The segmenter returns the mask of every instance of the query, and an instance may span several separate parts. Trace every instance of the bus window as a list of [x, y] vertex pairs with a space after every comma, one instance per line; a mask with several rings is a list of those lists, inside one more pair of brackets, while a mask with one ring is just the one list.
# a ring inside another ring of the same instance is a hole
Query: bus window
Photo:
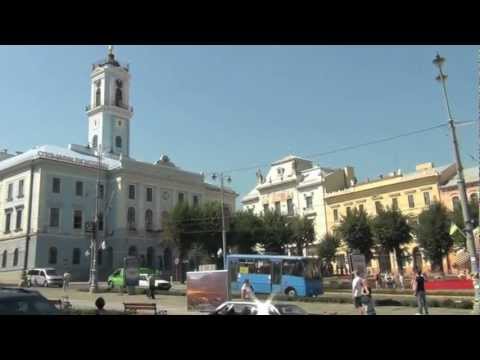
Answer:
[[283, 275], [298, 276], [303, 277], [303, 266], [301, 261], [297, 260], [284, 260], [282, 264], [283, 274]]
[[258, 274], [266, 274], [270, 275], [271, 273], [271, 263], [270, 261], [260, 260], [256, 262], [256, 271], [254, 271]]
[[238, 268], [238, 272], [241, 274], [255, 274], [256, 272], [256, 263], [253, 261], [252, 260], [240, 259], [239, 261]]
[[304, 275], [307, 280], [320, 280], [321, 278], [321, 274], [320, 265], [318, 261], [314, 259], [306, 259], [308, 260], [304, 260], [305, 266], [305, 273]]

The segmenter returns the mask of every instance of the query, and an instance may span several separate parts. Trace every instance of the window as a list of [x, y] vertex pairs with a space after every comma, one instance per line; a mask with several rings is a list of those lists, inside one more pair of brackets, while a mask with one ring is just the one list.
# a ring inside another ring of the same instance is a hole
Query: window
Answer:
[[154, 266], [155, 251], [153, 247], [149, 247], [147, 248], [146, 263], [147, 267], [152, 268], [153, 270]]
[[134, 246], [130, 246], [128, 252], [128, 256], [137, 256], [137, 248]]
[[347, 216], [350, 215], [351, 215], [351, 207], [346, 207], [346, 212]]
[[13, 200], [13, 184], [8, 184], [8, 188], [7, 201], [9, 201]]
[[453, 208], [459, 207], [461, 206], [460, 203], [459, 198], [456, 196], [452, 198], [452, 204]]
[[92, 139], [92, 146], [93, 148], [97, 148], [98, 144], [98, 136], [96, 135], [94, 135]]
[[334, 209], [333, 212], [334, 222], [338, 222], [339, 218], [338, 217], [338, 209]]
[[135, 230], [135, 210], [133, 207], [129, 207], [131, 208], [128, 208], [127, 217], [127, 221], [129, 230]]
[[60, 193], [60, 185], [61, 187], [60, 179], [58, 178], [53, 178], [52, 188], [52, 192], [55, 193]]
[[52, 265], [53, 265], [57, 263], [57, 248], [55, 247], [51, 247], [49, 248], [49, 252], [48, 263]]
[[58, 227], [59, 225], [59, 208], [50, 208], [50, 219], [49, 226], [52, 227]]
[[104, 186], [103, 184], [99, 184], [98, 187], [98, 197], [99, 199], [103, 199], [104, 197]]
[[183, 203], [184, 199], [184, 193], [178, 193], [178, 203]]
[[472, 193], [470, 196], [470, 198], [471, 202], [478, 203], [478, 194], [476, 193]]
[[430, 198], [430, 193], [428, 192], [424, 192], [423, 194], [425, 206], [430, 206], [431, 203]]
[[295, 260], [284, 260], [282, 264], [282, 269], [283, 275], [299, 276], [303, 276], [303, 267], [301, 261]]
[[359, 211], [362, 212], [364, 211], [364, 206], [365, 205], [361, 204], [359, 206]]
[[293, 202], [292, 199], [287, 199], [287, 212], [288, 216], [293, 216], [294, 214]]
[[275, 212], [278, 214], [280, 214], [281, 210], [281, 203], [279, 202], [275, 202]]
[[18, 189], [18, 193], [17, 197], [19, 198], [23, 198], [24, 196], [24, 180], [20, 180], [19, 182]]
[[104, 220], [103, 213], [99, 213], [98, 216], [98, 231], [103, 231], [104, 224]]
[[398, 199], [396, 198], [392, 198], [392, 209], [394, 210], [398, 210]]
[[145, 213], [145, 225], [146, 231], [152, 231], [153, 229], [153, 214], [152, 210], [148, 209]]
[[9, 233], [10, 231], [11, 216], [11, 212], [10, 211], [5, 213], [5, 233]]
[[73, 251], [72, 259], [72, 263], [73, 265], [77, 265], [80, 264], [80, 249], [78, 248], [74, 248]]
[[257, 260], [255, 264], [255, 273], [259, 274], [263, 274], [270, 275], [271, 273], [271, 268], [272, 266], [271, 261], [265, 260]]
[[[119, 107], [123, 106], [122, 105], [123, 99], [121, 87], [122, 86], [118, 87], [117, 87], [115, 95], [115, 105]], [[117, 85], [120, 84], [119, 82]]]
[[129, 199], [134, 200], [135, 198], [135, 185], [129, 185]]
[[16, 231], [21, 230], [22, 226], [22, 217], [23, 209], [19, 208], [21, 209], [17, 209], [16, 214]]
[[379, 214], [383, 211], [383, 207], [380, 201], [375, 201], [375, 203], [376, 213]]
[[116, 136], [115, 140], [115, 144], [117, 148], [121, 148], [122, 146], [122, 140], [121, 136]]
[[413, 208], [415, 207], [414, 196], [413, 194], [409, 194], [408, 196], [408, 200], [409, 208]]
[[7, 250], [4, 250], [2, 256], [2, 268], [5, 268], [7, 264]]
[[264, 204], [263, 207], [264, 214], [265, 212], [266, 214], [269, 210], [269, 205], [268, 204]]
[[13, 267], [18, 266], [19, 251], [17, 247], [14, 251], [13, 260]]
[[82, 227], [82, 211], [80, 210], [74, 210], [73, 227], [75, 229], [81, 229]]
[[312, 209], [313, 205], [313, 197], [311, 196], [307, 196], [306, 199], [306, 208], [308, 209]]
[[76, 196], [83, 196], [83, 182], [79, 181], [77, 181], [75, 186], [76, 190], [75, 189]]
[[146, 191], [146, 201], [148, 202], [152, 202], [153, 200], [153, 189], [151, 188], [147, 188]]
[[199, 204], [199, 197], [198, 195], [194, 195], [193, 198], [193, 206], [198, 206]]

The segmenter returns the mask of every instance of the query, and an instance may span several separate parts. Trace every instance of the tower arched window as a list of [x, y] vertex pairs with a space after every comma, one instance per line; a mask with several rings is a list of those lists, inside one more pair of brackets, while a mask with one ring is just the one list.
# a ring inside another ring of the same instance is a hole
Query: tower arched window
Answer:
[[119, 81], [117, 81], [117, 88], [115, 94], [115, 105], [119, 107], [121, 107], [123, 104], [123, 97], [122, 88], [121, 90], [122, 83]]
[[121, 148], [122, 146], [122, 140], [121, 136], [116, 136], [115, 141], [116, 146], [117, 148]]
[[127, 213], [127, 217], [128, 229], [130, 230], [134, 230], [136, 229], [135, 222], [135, 210], [133, 207], [129, 207]]
[[95, 107], [97, 107], [101, 105], [101, 90], [99, 85], [97, 85], [97, 87], [95, 95]]
[[153, 229], [153, 214], [152, 210], [148, 209], [145, 213], [145, 225], [146, 231], [152, 231]]
[[98, 144], [98, 136], [96, 135], [94, 135], [92, 139], [92, 146], [93, 148], [97, 148]]
[[18, 248], [17, 247], [14, 251], [13, 260], [13, 266], [18, 266], [19, 252]]

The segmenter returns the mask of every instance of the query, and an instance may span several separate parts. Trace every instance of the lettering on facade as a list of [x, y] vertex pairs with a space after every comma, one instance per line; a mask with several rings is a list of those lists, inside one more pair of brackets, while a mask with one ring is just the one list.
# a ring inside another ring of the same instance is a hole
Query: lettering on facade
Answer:
[[[86, 167], [96, 168], [100, 168], [98, 162], [80, 159], [67, 156], [63, 155], [61, 155], [45, 152], [38, 152], [38, 157], [40, 158], [69, 163]], [[108, 168], [106, 165], [102, 164], [100, 166], [101, 169], [107, 170]]]

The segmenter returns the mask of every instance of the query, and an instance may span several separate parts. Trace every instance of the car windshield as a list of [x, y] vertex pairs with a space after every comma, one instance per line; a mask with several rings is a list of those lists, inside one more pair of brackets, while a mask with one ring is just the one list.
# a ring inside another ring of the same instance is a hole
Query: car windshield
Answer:
[[54, 306], [50, 305], [47, 301], [39, 297], [27, 297], [29, 298], [13, 299], [4, 299], [0, 300], [0, 314], [7, 315], [46, 315], [59, 314], [59, 310], [57, 310]]
[[280, 313], [280, 314], [285, 315], [306, 315], [307, 313], [306, 311], [299, 307], [295, 305], [291, 305], [287, 304], [288, 305], [281, 304], [277, 304], [279, 305], [275, 305], [275, 306]]
[[57, 274], [56, 270], [52, 269], [48, 269], [50, 270], [46, 270], [47, 275], [54, 276], [58, 275]]

